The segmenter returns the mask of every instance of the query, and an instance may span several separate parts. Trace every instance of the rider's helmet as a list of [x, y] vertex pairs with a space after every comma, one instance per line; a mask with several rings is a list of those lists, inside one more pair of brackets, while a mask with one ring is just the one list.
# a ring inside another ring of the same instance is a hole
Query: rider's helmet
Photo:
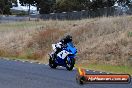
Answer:
[[67, 35], [66, 37], [66, 41], [67, 40], [70, 42], [72, 42], [72, 36], [71, 35]]

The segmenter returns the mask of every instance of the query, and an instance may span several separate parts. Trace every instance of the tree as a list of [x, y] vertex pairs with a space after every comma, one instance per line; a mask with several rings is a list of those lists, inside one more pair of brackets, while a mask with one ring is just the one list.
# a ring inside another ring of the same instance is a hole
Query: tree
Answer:
[[25, 6], [28, 5], [29, 7], [28, 14], [30, 14], [30, 7], [31, 5], [35, 5], [36, 4], [35, 0], [19, 0], [21, 5]]
[[116, 1], [117, 0], [93, 0], [92, 4], [90, 5], [90, 9], [95, 9], [99, 8], [110, 7], [114, 5]]
[[23, 5], [29, 5], [29, 13], [30, 11], [30, 5], [34, 5], [38, 8], [37, 9], [40, 13], [41, 14], [48, 14], [52, 12], [62, 12], [67, 11], [65, 12], [72, 11], [78, 11], [83, 10], [94, 9], [92, 10], [99, 8], [109, 7], [113, 6], [116, 2], [119, 3], [124, 3], [129, 4], [130, 0], [20, 0], [20, 3]]
[[0, 0], [0, 13], [3, 14], [7, 14], [7, 15], [11, 14], [10, 9], [12, 6], [12, 2], [16, 0]]
[[17, 0], [11, 0], [12, 5], [14, 2], [14, 4], [17, 8], [18, 5]]
[[53, 8], [52, 8], [54, 4], [56, 1], [57, 0], [36, 0], [35, 3], [36, 1], [36, 5], [41, 15], [42, 14], [47, 14], [53, 11]]
[[81, 10], [86, 9], [90, 2], [90, 0], [57, 0], [55, 6], [55, 10], [57, 10], [59, 12], [68, 11], [72, 11], [76, 10], [77, 11]]
[[117, 0], [117, 3], [119, 3], [119, 5], [126, 6], [126, 5], [129, 6], [129, 5], [131, 1], [132, 0]]
[[45, 13], [50, 13], [52, 9], [52, 7], [54, 3], [56, 0], [20, 0], [20, 4], [23, 5], [29, 5], [29, 13], [30, 11], [30, 6], [32, 5], [36, 6], [38, 11], [42, 14], [44, 13], [47, 14]]
[[56, 0], [56, 2], [54, 8], [55, 10], [59, 12], [66, 11], [72, 11], [76, 10], [77, 11], [84, 10], [95, 9], [99, 8], [110, 7], [114, 5], [116, 0]]
[[5, 7], [5, 5], [4, 0], [0, 0], [0, 12], [2, 15]]

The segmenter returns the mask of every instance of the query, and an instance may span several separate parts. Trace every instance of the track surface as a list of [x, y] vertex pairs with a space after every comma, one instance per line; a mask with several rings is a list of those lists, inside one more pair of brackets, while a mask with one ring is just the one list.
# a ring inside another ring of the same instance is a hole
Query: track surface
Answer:
[[[71, 71], [67, 71], [65, 68], [61, 68], [59, 67], [56, 69], [51, 69], [48, 65], [38, 64], [26, 62], [15, 61], [11, 61], [0, 59], [0, 88], [132, 88], [132, 82], [129, 84], [87, 84], [82, 86], [76, 83], [75, 77], [76, 71], [76, 70]], [[96, 72], [90, 71], [87, 73], [98, 73], [100, 72]]]

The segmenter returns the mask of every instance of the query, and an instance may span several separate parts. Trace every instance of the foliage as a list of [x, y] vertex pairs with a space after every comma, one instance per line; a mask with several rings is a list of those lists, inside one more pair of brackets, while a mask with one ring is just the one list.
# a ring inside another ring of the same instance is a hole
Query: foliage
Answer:
[[53, 11], [53, 7], [52, 9], [54, 2], [55, 4], [55, 0], [36, 0], [36, 5], [40, 13], [41, 14], [45, 14], [43, 13], [47, 14]]
[[7, 14], [7, 15], [11, 14], [10, 9], [12, 7], [12, 3], [16, 1], [14, 0], [0, 0], [0, 14]]
[[[84, 10], [95, 9], [99, 8], [110, 7], [115, 5], [115, 3], [117, 3], [122, 6], [131, 6], [130, 2], [131, 3], [132, 3], [131, 0], [20, 0], [20, 4], [23, 5], [28, 5], [29, 7], [29, 12], [30, 10], [30, 6], [32, 5], [37, 7], [37, 9], [40, 13], [41, 14], [48, 14], [53, 12], [57, 12], [72, 11], [77, 11]], [[0, 0], [0, 12], [6, 14], [10, 14], [10, 7], [12, 7], [12, 3], [16, 3], [16, 0]]]
[[27, 12], [23, 11], [21, 11], [15, 15], [19, 16], [23, 16], [28, 15]]

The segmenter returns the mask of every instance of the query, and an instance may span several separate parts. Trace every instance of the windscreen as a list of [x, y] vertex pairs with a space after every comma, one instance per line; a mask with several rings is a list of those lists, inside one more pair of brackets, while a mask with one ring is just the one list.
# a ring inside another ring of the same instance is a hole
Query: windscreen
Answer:
[[74, 47], [74, 46], [72, 42], [68, 43], [73, 49]]

